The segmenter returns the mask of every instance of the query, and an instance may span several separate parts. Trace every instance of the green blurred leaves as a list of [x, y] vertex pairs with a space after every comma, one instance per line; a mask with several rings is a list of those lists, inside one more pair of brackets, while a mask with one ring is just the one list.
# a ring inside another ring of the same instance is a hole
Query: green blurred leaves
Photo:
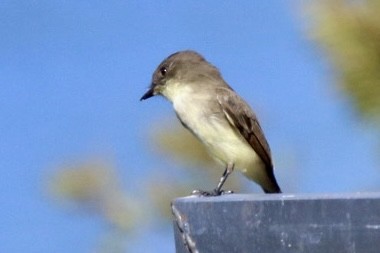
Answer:
[[140, 217], [142, 204], [137, 201], [133, 196], [123, 191], [120, 183], [117, 178], [115, 169], [110, 164], [99, 161], [95, 159], [82, 162], [60, 168], [49, 180], [49, 193], [62, 205], [67, 207], [94, 212], [98, 214], [117, 229], [129, 231], [135, 227]]
[[380, 27], [380, 0], [375, 0], [359, 1], [327, 0], [314, 2], [310, 9], [311, 18], [313, 22], [310, 32], [311, 37], [323, 48], [327, 57], [331, 60], [340, 79], [339, 84], [343, 91], [351, 97], [354, 106], [364, 119], [379, 123], [380, 117]]

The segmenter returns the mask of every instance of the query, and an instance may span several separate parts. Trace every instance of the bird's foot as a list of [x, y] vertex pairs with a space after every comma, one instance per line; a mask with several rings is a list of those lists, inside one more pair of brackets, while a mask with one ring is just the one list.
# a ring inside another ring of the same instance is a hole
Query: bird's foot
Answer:
[[206, 197], [210, 197], [223, 195], [227, 194], [231, 194], [234, 192], [231, 190], [226, 190], [228, 191], [215, 189], [211, 191], [195, 190], [192, 193], [192, 195], [194, 195]]

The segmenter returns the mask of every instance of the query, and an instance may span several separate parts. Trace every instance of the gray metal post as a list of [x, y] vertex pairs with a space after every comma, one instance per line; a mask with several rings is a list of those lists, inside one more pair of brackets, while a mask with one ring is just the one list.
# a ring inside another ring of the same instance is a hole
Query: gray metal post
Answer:
[[175, 219], [174, 224], [176, 252], [181, 253], [195, 252], [204, 253], [231, 253], [258, 252], [273, 253], [280, 252], [335, 253], [339, 252], [380, 253], [380, 193], [350, 193], [348, 194], [299, 194], [295, 195], [283, 194], [264, 194], [250, 195], [234, 194], [215, 197], [188, 197], [175, 199], [172, 206]]

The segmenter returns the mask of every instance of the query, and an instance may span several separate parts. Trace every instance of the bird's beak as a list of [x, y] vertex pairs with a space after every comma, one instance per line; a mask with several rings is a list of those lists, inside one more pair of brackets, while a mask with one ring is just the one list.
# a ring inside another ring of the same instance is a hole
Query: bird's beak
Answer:
[[155, 95], [154, 92], [155, 94], [154, 90], [154, 86], [152, 85], [148, 90], [140, 99], [140, 101], [147, 99], [154, 96]]

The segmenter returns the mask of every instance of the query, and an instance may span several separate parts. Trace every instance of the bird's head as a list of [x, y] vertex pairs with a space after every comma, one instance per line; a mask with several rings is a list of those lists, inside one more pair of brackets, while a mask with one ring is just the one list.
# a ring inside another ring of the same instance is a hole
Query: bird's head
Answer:
[[142, 96], [140, 100], [144, 100], [157, 95], [161, 95], [172, 101], [174, 96], [184, 88], [189, 88], [193, 86], [208, 82], [202, 82], [202, 79], [206, 79], [211, 80], [216, 77], [220, 79], [220, 74], [218, 70], [208, 62], [197, 52], [188, 50], [189, 51], [180, 51], [171, 55], [161, 62], [154, 72], [152, 78], [152, 82], [147, 92]]

